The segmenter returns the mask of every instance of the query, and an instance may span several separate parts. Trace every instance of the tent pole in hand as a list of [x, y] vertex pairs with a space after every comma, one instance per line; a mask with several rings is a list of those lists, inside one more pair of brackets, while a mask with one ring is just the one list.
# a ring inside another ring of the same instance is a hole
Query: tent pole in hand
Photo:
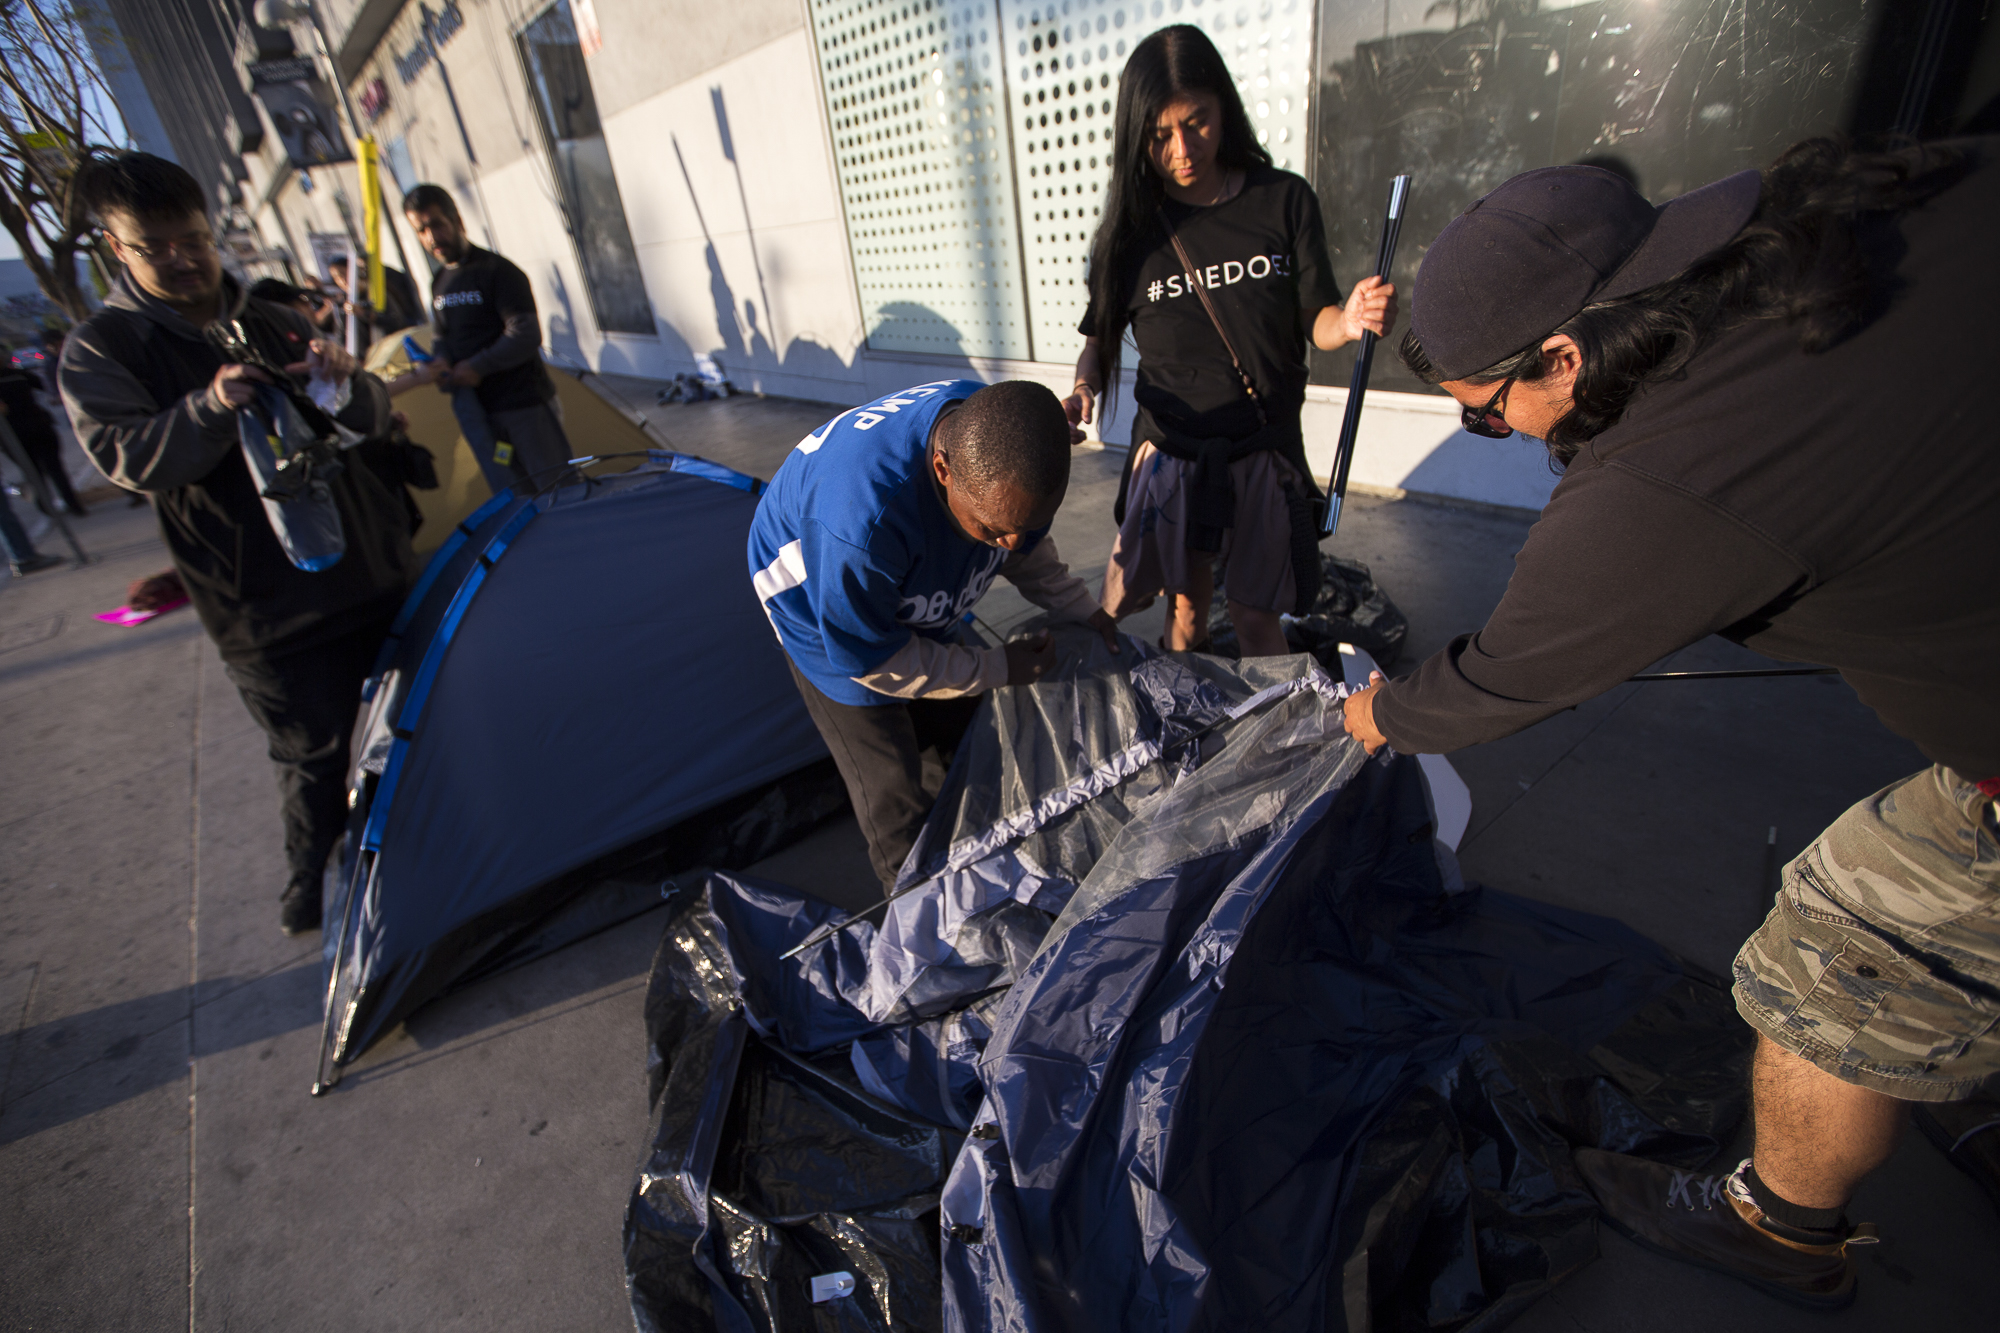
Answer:
[[[1333, 536], [1338, 527], [1377, 337], [1373, 332], [1364, 330], [1350, 383], [1332, 474], [1322, 538]], [[1390, 275], [1412, 176], [1406, 173], [1394, 178], [1378, 247], [1375, 274], [1387, 280]]]

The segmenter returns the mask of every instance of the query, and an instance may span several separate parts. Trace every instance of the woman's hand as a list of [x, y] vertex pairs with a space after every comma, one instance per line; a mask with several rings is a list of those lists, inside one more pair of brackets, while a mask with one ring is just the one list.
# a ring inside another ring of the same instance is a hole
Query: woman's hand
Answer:
[[1094, 416], [1095, 392], [1087, 382], [1079, 380], [1074, 386], [1072, 395], [1062, 403], [1070, 425], [1071, 444], [1080, 444], [1085, 440], [1086, 434], [1082, 427], [1091, 423]]
[[1325, 307], [1314, 322], [1313, 343], [1321, 350], [1329, 351], [1359, 339], [1365, 330], [1384, 338], [1395, 323], [1399, 310], [1395, 287], [1376, 275], [1356, 283], [1344, 305]]
[[1343, 327], [1349, 341], [1358, 340], [1364, 330], [1373, 332], [1379, 337], [1385, 337], [1395, 321], [1398, 312], [1395, 287], [1378, 276], [1372, 276], [1355, 285], [1342, 309]]

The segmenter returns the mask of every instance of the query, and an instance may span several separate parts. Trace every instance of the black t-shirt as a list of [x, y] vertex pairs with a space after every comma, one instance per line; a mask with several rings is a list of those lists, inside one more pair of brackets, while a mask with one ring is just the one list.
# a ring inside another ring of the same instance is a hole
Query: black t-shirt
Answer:
[[[1192, 284], [1202, 282], [1273, 420], [1300, 410], [1308, 377], [1306, 350], [1311, 321], [1321, 309], [1343, 301], [1329, 264], [1319, 204], [1306, 180], [1275, 167], [1252, 168], [1239, 195], [1223, 204], [1196, 207], [1168, 200], [1163, 207], [1198, 273], [1186, 273], [1163, 226], [1155, 229], [1152, 248], [1139, 265], [1129, 299], [1130, 328], [1139, 351], [1135, 396], [1140, 412], [1135, 440], [1160, 438], [1159, 424], [1196, 437], [1244, 437], [1256, 429], [1256, 413], [1240, 385], [1226, 349]], [[1089, 336], [1095, 324], [1094, 306], [1080, 329]]]
[[[536, 304], [527, 276], [509, 260], [473, 245], [459, 264], [440, 270], [433, 279], [432, 311], [439, 349], [454, 365], [486, 350], [506, 334], [510, 317], [514, 317], [518, 328], [539, 328]], [[477, 389], [481, 404], [489, 410], [502, 411], [534, 406], [553, 397], [555, 392], [537, 353], [516, 365], [486, 373]]]

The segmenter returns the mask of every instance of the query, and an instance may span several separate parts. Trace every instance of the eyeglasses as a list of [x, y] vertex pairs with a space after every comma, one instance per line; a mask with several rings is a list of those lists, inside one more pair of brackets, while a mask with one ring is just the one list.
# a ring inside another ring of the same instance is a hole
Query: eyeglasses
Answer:
[[1462, 405], [1461, 412], [1462, 428], [1469, 433], [1487, 438], [1502, 439], [1510, 437], [1514, 432], [1501, 413], [1500, 403], [1518, 376], [1509, 375], [1483, 407], [1477, 408]]
[[189, 258], [202, 258], [214, 252], [216, 245], [213, 236], [191, 235], [161, 244], [140, 244], [108, 233], [121, 249], [141, 259], [154, 263], [170, 260], [177, 254]]

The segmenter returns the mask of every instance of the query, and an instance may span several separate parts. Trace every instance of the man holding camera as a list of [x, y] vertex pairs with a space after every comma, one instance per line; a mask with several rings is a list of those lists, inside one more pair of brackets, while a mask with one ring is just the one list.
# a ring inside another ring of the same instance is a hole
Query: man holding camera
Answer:
[[1584, 1148], [1576, 1160], [1611, 1224], [1664, 1254], [1729, 1274], [1798, 1305], [1827, 1308], [1853, 1299], [1856, 1245], [1875, 1238], [1843, 1213], [1858, 1183], [1894, 1149], [1911, 1104], [1966, 1100], [2000, 1069], [2000, 601], [1990, 570], [2000, 519], [2000, 445], [1977, 367], [1999, 352], [2000, 258], [1990, 231], [2000, 204], [2000, 139], [1882, 155], [1851, 154], [1828, 140], [1801, 143], [1764, 172], [1746, 171], [1654, 208], [1616, 175], [1580, 165], [1526, 172], [1472, 205], [1428, 249], [1415, 288], [1405, 362], [1460, 402], [1469, 432], [1540, 437], [1565, 469], [1490, 620], [1401, 678], [1349, 698], [1348, 729], [1369, 746], [1435, 754], [1510, 734], [1609, 689], [1673, 651], [1714, 633], [1781, 659], [1831, 664], [1884, 721], [1935, 762], [1853, 806], [1787, 867], [1774, 910], [1734, 961], [1735, 1003], [1756, 1034], [1754, 1154], [1729, 1173], [1691, 1182], [1659, 1164]]
[[[75, 329], [64, 350], [58, 380], [78, 438], [99, 468], [118, 485], [151, 495], [174, 565], [247, 708], [266, 733], [278, 773], [289, 878], [281, 900], [281, 927], [290, 935], [319, 927], [322, 871], [345, 826], [349, 741], [362, 685], [416, 569], [404, 505], [368, 467], [348, 464], [327, 478], [345, 538], [345, 551], [332, 566], [310, 573], [288, 560], [242, 452], [238, 413], [252, 404], [260, 385], [318, 379], [330, 387], [333, 419], [364, 437], [380, 435], [390, 427], [390, 406], [382, 385], [295, 309], [251, 298], [222, 270], [200, 185], [179, 166], [146, 153], [128, 153], [87, 163], [75, 183], [124, 269], [101, 309]], [[237, 326], [261, 366], [228, 360], [206, 333], [217, 321]]]

